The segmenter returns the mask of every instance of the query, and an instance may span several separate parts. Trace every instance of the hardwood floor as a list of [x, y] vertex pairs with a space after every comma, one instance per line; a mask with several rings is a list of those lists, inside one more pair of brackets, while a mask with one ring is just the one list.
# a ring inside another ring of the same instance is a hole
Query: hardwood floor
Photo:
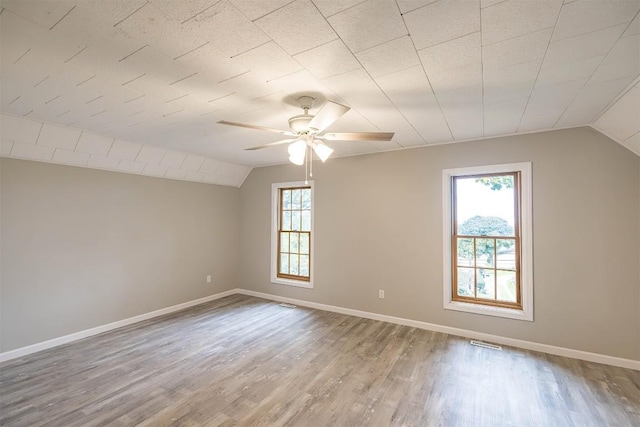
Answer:
[[516, 349], [492, 350], [471, 346], [468, 340], [429, 331], [299, 307], [294, 309], [282, 307], [277, 303], [246, 296], [236, 295], [2, 364], [0, 368], [0, 424], [8, 426], [156, 426], [173, 425], [196, 426], [610, 426], [640, 426], [640, 372]]

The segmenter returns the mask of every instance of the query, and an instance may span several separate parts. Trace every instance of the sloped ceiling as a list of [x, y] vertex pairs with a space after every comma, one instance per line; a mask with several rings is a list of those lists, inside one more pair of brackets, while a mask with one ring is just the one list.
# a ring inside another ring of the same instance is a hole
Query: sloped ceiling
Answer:
[[[81, 132], [119, 142], [118, 145], [136, 144], [139, 149], [135, 157], [128, 152], [123, 169], [145, 170], [147, 164], [163, 166], [161, 152], [181, 152], [230, 165], [234, 175], [240, 178], [250, 167], [287, 162], [286, 146], [247, 152], [245, 148], [281, 139], [275, 134], [219, 125], [219, 119], [287, 129], [287, 118], [301, 112], [295, 101], [302, 93], [316, 97], [316, 108], [331, 99], [353, 108], [330, 128], [332, 131], [390, 131], [396, 134], [391, 142], [331, 142], [338, 156], [343, 156], [557, 128], [592, 125], [637, 152], [637, 135], [621, 140], [614, 129], [639, 117], [625, 113], [627, 104], [611, 104], [617, 99], [637, 105], [637, 88], [629, 89], [640, 74], [640, 0], [1, 0], [1, 110], [8, 117], [4, 121], [37, 120], [43, 131], [47, 126], [76, 139], [74, 149], [66, 142], [54, 146], [49, 161], [54, 161], [57, 150], [76, 151]], [[24, 142], [19, 135], [2, 131], [3, 155], [12, 156], [19, 144], [42, 145], [38, 138]], [[72, 159], [88, 167], [91, 156], [74, 157], [74, 154], [59, 151], [57, 158]], [[143, 156], [156, 147], [155, 155]], [[628, 90], [631, 98], [619, 97]]]
[[597, 119], [593, 125], [593, 127], [621, 144], [640, 156], [640, 78], [636, 83], [625, 92], [612, 104], [608, 110]]

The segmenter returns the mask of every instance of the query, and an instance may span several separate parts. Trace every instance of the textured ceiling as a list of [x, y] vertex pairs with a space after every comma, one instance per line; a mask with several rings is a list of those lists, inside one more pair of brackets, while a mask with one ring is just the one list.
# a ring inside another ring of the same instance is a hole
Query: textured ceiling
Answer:
[[[127, 143], [176, 151], [231, 164], [254, 166], [286, 162], [286, 146], [256, 151], [244, 151], [248, 147], [281, 139], [275, 134], [219, 125], [221, 119], [287, 129], [287, 118], [301, 112], [294, 101], [300, 94], [313, 94], [318, 106], [330, 99], [353, 108], [329, 129], [333, 131], [395, 131], [392, 142], [330, 142], [340, 156], [502, 135], [593, 124], [625, 91], [629, 91], [640, 74], [640, 0], [459, 0], [455, 1], [403, 0], [81, 0], [71, 1], [1, 0], [1, 110], [7, 115], [58, 125]], [[4, 149], [17, 146], [3, 134]], [[626, 135], [631, 149], [638, 135]], [[132, 162], [140, 161], [141, 147]], [[639, 119], [626, 113], [626, 121]], [[233, 172], [240, 178], [245, 169]]]

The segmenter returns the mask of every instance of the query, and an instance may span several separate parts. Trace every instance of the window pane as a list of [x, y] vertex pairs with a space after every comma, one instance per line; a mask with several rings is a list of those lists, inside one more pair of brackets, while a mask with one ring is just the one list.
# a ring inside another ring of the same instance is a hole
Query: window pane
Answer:
[[301, 222], [301, 230], [304, 231], [310, 231], [311, 229], [311, 212], [309, 211], [302, 211]]
[[291, 233], [290, 238], [290, 252], [293, 253], [298, 253], [299, 251], [299, 233]]
[[515, 194], [513, 186], [514, 182], [512, 174], [487, 177], [458, 177], [454, 179], [456, 194], [456, 205], [457, 235], [486, 236], [514, 236]]
[[299, 273], [299, 268], [298, 255], [291, 255], [290, 258], [290, 274], [293, 275], [298, 275]]
[[494, 255], [495, 244], [493, 239], [476, 239], [476, 267], [493, 267], [495, 262]]
[[282, 203], [283, 209], [291, 209], [291, 190], [282, 190]]
[[280, 235], [280, 252], [289, 252], [289, 234], [291, 233], [285, 232], [281, 232]]
[[292, 222], [291, 225], [291, 229], [294, 230], [299, 231], [300, 229], [301, 215], [300, 211], [294, 211], [292, 212], [291, 213], [291, 218]]
[[300, 209], [301, 205], [301, 192], [300, 188], [295, 190], [291, 190], [291, 208], [295, 210], [296, 209]]
[[477, 297], [485, 299], [495, 299], [495, 274], [494, 270], [482, 269], [477, 269]]
[[515, 271], [507, 271], [497, 270], [497, 299], [501, 301], [511, 302], [516, 303], [517, 301], [516, 279], [516, 275]]
[[457, 262], [459, 266], [474, 266], [474, 254], [473, 239], [463, 238], [457, 238]]
[[311, 189], [302, 189], [302, 209], [310, 209], [311, 207]]
[[291, 230], [291, 212], [289, 211], [283, 211], [282, 214], [282, 220], [281, 229], [284, 230]]
[[514, 270], [516, 266], [515, 241], [510, 239], [497, 239], [497, 246], [496, 267], [501, 269]]
[[457, 268], [457, 294], [460, 296], [465, 296], [474, 297], [474, 270], [470, 268]]
[[280, 256], [280, 273], [287, 274], [289, 274], [289, 255], [285, 253], [281, 253]]
[[309, 234], [305, 233], [300, 233], [300, 248], [299, 252], [302, 254], [309, 254]]
[[300, 269], [299, 275], [304, 276], [309, 276], [309, 256], [307, 255], [300, 255], [300, 266], [299, 271]]

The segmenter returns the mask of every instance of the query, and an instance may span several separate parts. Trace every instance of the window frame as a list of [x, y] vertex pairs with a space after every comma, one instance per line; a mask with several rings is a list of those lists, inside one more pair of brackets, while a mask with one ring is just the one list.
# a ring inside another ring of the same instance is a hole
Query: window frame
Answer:
[[[443, 301], [444, 309], [520, 320], [533, 321], [533, 281], [532, 258], [532, 199], [531, 162], [503, 164], [447, 169], [442, 170], [443, 198]], [[453, 186], [455, 177], [471, 177], [481, 175], [502, 175], [512, 173], [519, 173], [519, 202], [516, 207], [516, 228], [519, 223], [519, 248], [515, 248], [519, 266], [520, 306], [510, 304], [490, 303], [454, 296], [455, 289], [453, 267], [454, 263], [453, 240], [455, 231], [455, 195]]]
[[[307, 288], [313, 288], [314, 272], [314, 253], [314, 182], [311, 180], [307, 182], [303, 181], [276, 183], [272, 184], [271, 245], [271, 270], [270, 275], [271, 283], [298, 287]], [[279, 236], [279, 229], [281, 217], [282, 216], [280, 194], [282, 189], [294, 189], [297, 188], [311, 188], [311, 216], [309, 236], [309, 278], [296, 278], [295, 276], [279, 275], [279, 262], [280, 256], [279, 245], [280, 241]]]

